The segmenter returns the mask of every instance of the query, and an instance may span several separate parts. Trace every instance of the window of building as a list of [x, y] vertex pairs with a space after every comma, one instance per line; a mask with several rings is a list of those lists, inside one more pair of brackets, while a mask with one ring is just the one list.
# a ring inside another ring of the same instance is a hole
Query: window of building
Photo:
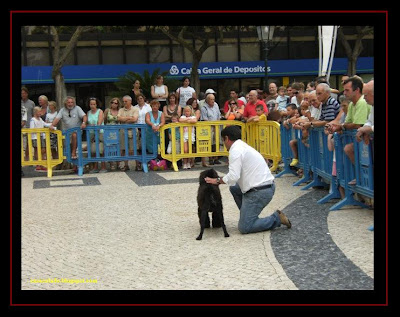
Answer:
[[49, 52], [48, 48], [29, 48], [27, 51], [27, 66], [45, 66], [50, 65]]
[[258, 42], [243, 42], [245, 43], [241, 43], [240, 48], [241, 57], [241, 61], [254, 61], [261, 60], [260, 53], [260, 46], [259, 48], [260, 43]]
[[238, 61], [238, 47], [237, 42], [235, 43], [223, 43], [218, 45], [218, 58], [219, 62], [227, 62]]
[[99, 64], [99, 52], [97, 47], [78, 47], [77, 52], [78, 60], [78, 64], [80, 65], [84, 65]]
[[147, 55], [146, 48], [142, 46], [130, 46], [126, 48], [126, 58], [127, 64], [142, 64], [147, 63], [147, 59], [146, 57]]
[[103, 45], [102, 50], [102, 54], [103, 64], [123, 64], [123, 51], [122, 47], [104, 47]]
[[170, 53], [169, 44], [168, 46], [162, 45], [154, 45], [150, 46], [149, 47], [150, 59], [150, 63], [169, 63], [170, 61]]

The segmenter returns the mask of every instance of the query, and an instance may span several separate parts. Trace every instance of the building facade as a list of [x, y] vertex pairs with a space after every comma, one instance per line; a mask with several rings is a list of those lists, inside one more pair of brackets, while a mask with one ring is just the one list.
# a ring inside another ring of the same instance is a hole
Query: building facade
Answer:
[[[78, 104], [83, 105], [88, 97], [96, 96], [106, 104], [111, 93], [116, 90], [115, 83], [119, 77], [129, 71], [142, 73], [145, 69], [151, 72], [157, 68], [168, 73], [170, 77], [180, 79], [184, 76], [190, 76], [192, 60], [191, 52], [162, 33], [151, 30], [131, 30], [122, 28], [117, 30], [99, 31], [83, 34], [73, 52], [69, 57], [62, 70], [69, 95], [76, 96]], [[245, 27], [235, 26], [225, 32], [223, 42], [217, 44], [216, 37], [210, 40], [211, 45], [203, 54], [199, 69], [201, 92], [212, 87], [217, 93], [217, 103], [222, 104], [229, 96], [229, 90], [235, 88], [246, 93], [251, 89], [264, 87], [264, 51], [258, 38], [256, 28], [249, 26]], [[294, 81], [309, 82], [318, 76], [319, 43], [317, 26], [302, 27], [286, 26], [277, 29], [271, 42], [268, 57], [268, 79], [280, 85], [286, 85]], [[29, 87], [31, 99], [37, 103], [37, 96], [44, 94], [51, 99], [55, 98], [54, 84], [51, 78], [52, 59], [52, 39], [45, 27], [39, 28], [26, 26], [21, 28], [22, 35], [21, 40], [22, 85]], [[373, 33], [363, 39], [363, 50], [358, 58], [357, 73], [367, 81], [373, 76]], [[331, 86], [341, 90], [340, 81], [341, 75], [347, 72], [347, 58], [341, 43], [337, 41], [335, 56], [330, 79]], [[346, 38], [352, 46], [356, 37], [354, 27], [346, 27], [345, 32]], [[61, 45], [66, 45], [72, 34], [60, 34]], [[191, 40], [195, 46], [201, 45], [198, 41]], [[170, 92], [178, 87], [169, 87]]]

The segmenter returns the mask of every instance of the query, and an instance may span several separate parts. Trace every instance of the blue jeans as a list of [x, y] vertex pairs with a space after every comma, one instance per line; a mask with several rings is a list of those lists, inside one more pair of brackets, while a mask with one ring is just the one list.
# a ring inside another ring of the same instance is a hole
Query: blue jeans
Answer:
[[238, 225], [239, 231], [244, 234], [270, 230], [280, 226], [281, 224], [279, 216], [277, 212], [275, 212], [271, 215], [264, 218], [258, 218], [259, 214], [261, 213], [265, 206], [267, 206], [272, 199], [275, 191], [275, 183], [270, 188], [249, 192], [243, 194], [238, 184], [235, 185], [230, 187], [230, 191], [240, 211], [240, 217]]

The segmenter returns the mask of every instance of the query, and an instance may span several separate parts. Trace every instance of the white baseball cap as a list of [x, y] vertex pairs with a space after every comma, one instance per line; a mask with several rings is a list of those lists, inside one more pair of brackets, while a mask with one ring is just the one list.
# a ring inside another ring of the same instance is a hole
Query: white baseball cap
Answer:
[[216, 94], [216, 92], [212, 89], [207, 89], [205, 92], [206, 96], [208, 94]]

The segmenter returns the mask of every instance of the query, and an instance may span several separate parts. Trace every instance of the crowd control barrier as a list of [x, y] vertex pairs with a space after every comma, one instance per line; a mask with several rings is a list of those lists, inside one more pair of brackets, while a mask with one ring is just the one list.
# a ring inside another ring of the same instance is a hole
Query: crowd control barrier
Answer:
[[[52, 178], [52, 169], [57, 165], [62, 163], [64, 158], [63, 154], [63, 140], [62, 131], [58, 130], [51, 130], [48, 128], [22, 128], [21, 131], [21, 166], [33, 166], [37, 165], [47, 167], [47, 176]], [[54, 139], [55, 149], [58, 155], [57, 159], [52, 157], [51, 144], [51, 139]], [[34, 157], [34, 151], [32, 135], [36, 135], [37, 153], [37, 158]], [[44, 136], [45, 143], [46, 157], [43, 157], [42, 152], [42, 141], [38, 142]], [[25, 160], [25, 149], [26, 145], [28, 149], [28, 160]]]
[[[177, 164], [178, 161], [184, 158], [206, 157], [221, 156], [228, 156], [228, 152], [221, 138], [221, 132], [223, 128], [229, 125], [237, 125], [241, 127], [242, 136], [242, 140], [246, 141], [246, 131], [245, 124], [239, 121], [233, 120], [223, 120], [219, 121], [203, 121], [195, 123], [170, 123], [160, 128], [160, 149], [162, 158], [166, 159], [172, 162], [172, 165], [175, 171], [179, 171]], [[171, 128], [171, 141], [172, 145], [170, 154], [166, 152], [169, 140], [165, 140], [165, 135], [164, 131]], [[184, 133], [187, 129], [189, 144], [188, 149], [189, 153], [184, 153]], [[196, 150], [194, 153], [192, 146], [192, 128], [194, 128], [195, 136], [195, 146]], [[178, 134], [180, 138], [176, 138]]]
[[[346, 131], [341, 134], [335, 133], [334, 134], [336, 157], [337, 180], [339, 185], [343, 187], [345, 191], [345, 198], [340, 201], [331, 207], [330, 210], [337, 210], [346, 205], [358, 205], [364, 208], [368, 208], [368, 206], [361, 202], [354, 199], [354, 193], [358, 193], [366, 196], [370, 198], [374, 198], [373, 166], [372, 160], [373, 156], [371, 142], [367, 145], [362, 141], [358, 142], [355, 137], [357, 131]], [[345, 145], [353, 143], [355, 158], [355, 163], [354, 166], [344, 151]], [[348, 185], [351, 180], [356, 179], [356, 185]]]
[[246, 133], [247, 143], [258, 151], [266, 159], [272, 160], [273, 163], [270, 169], [272, 171], [276, 170], [282, 158], [281, 149], [281, 135], [280, 124], [274, 121], [264, 121], [262, 122], [254, 122], [246, 123]]
[[[310, 169], [312, 173], [312, 181], [302, 189], [306, 190], [311, 187], [318, 186], [327, 186], [327, 184], [335, 184], [335, 178], [332, 174], [333, 156], [333, 151], [329, 151], [327, 141], [327, 136], [324, 131], [324, 127], [319, 128], [315, 128], [309, 129], [309, 136], [308, 140], [310, 147], [309, 149], [310, 153], [309, 157], [310, 163]], [[317, 202], [319, 203], [323, 203], [328, 201], [334, 198], [340, 198], [340, 194], [336, 186], [331, 186], [332, 188], [335, 187], [335, 189], [322, 199]]]
[[287, 128], [282, 124], [280, 125], [281, 147], [281, 153], [283, 164], [283, 170], [274, 177], [280, 178], [283, 175], [288, 173], [296, 175], [296, 171], [290, 167], [290, 164], [294, 156], [289, 144], [289, 143], [292, 139], [296, 139], [295, 130], [289, 124], [289, 128]]
[[[147, 173], [148, 169], [147, 163], [151, 160], [156, 158], [158, 154], [158, 136], [152, 132], [152, 144], [150, 148], [145, 134], [149, 133], [147, 124], [125, 124], [123, 125], [111, 125], [89, 126], [84, 129], [79, 127], [67, 129], [63, 131], [65, 138], [65, 154], [67, 161], [72, 163], [78, 166], [78, 175], [82, 176], [84, 166], [89, 163], [94, 162], [108, 162], [130, 160], [136, 160], [142, 163], [143, 171]], [[77, 140], [77, 158], [73, 158], [71, 154], [71, 137], [76, 132]], [[84, 131], [86, 135], [87, 155], [84, 151], [82, 137]], [[122, 155], [123, 148], [121, 143], [125, 144], [126, 149], [124, 155]]]

